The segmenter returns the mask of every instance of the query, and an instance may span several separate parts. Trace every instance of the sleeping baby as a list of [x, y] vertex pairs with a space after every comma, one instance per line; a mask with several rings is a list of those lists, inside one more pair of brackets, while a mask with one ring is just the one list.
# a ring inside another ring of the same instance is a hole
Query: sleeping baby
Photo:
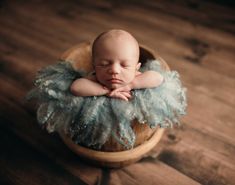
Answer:
[[163, 82], [163, 78], [161, 74], [155, 71], [148, 71], [141, 73], [139, 70], [141, 64], [139, 60], [139, 46], [137, 40], [129, 33], [123, 30], [110, 30], [99, 35], [94, 41], [92, 47], [92, 61], [94, 69], [94, 73], [92, 73], [86, 77], [75, 80], [72, 84], [70, 88], [71, 92], [76, 96], [100, 96], [105, 95], [112, 98], [118, 98], [127, 101], [132, 98], [131, 94], [131, 90], [133, 89], [154, 88], [158, 86]]

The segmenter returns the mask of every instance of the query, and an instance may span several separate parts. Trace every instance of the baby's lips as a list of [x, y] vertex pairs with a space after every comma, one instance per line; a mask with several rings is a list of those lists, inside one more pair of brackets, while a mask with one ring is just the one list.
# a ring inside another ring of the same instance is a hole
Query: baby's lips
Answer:
[[117, 78], [112, 78], [108, 79], [108, 82], [111, 83], [122, 83], [123, 81], [121, 79]]

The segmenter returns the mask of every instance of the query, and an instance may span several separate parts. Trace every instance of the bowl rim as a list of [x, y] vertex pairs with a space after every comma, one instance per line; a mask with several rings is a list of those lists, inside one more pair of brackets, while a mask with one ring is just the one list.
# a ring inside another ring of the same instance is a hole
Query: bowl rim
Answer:
[[156, 145], [160, 140], [164, 132], [164, 128], [157, 128], [157, 129], [151, 137], [146, 141], [140, 145], [137, 146], [131, 149], [122, 151], [114, 152], [110, 152], [94, 150], [74, 143], [71, 138], [67, 135], [65, 133], [63, 130], [59, 131], [59, 134], [62, 139], [67, 146], [74, 152], [80, 156], [89, 159], [99, 162], [118, 163], [124, 162], [130, 160], [137, 160], [139, 159], [145, 154], [155, 147]]

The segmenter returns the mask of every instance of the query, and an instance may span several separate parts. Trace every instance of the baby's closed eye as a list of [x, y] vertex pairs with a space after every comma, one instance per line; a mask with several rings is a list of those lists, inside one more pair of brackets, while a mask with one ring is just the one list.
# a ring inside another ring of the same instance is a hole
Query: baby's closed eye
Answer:
[[130, 65], [122, 64], [121, 66], [125, 68], [127, 68], [132, 67]]
[[108, 63], [99, 63], [101, 64], [97, 64], [95, 67], [101, 68], [105, 68], [110, 66], [110, 64]]
[[128, 68], [133, 66], [131, 65], [127, 62], [122, 62], [120, 65], [125, 68]]
[[106, 60], [103, 60], [103, 62], [102, 60], [100, 64], [97, 65], [102, 66], [106, 66], [110, 65], [110, 62]]

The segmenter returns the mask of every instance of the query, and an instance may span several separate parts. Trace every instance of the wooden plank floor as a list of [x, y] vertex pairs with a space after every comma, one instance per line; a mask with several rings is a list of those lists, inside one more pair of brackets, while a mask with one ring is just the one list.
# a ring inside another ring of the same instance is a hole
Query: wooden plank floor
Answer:
[[[235, 184], [235, 59], [235, 18], [233, 1], [171, 0], [126, 1], [94, 1], [90, 0], [70, 1], [48, 1], [44, 0], [22, 1], [12, 0], [14, 1], [1, 1], [0, 8], [0, 144], [0, 184], [13, 185], [38, 184], [49, 185], [86, 184], [93, 185], [97, 184], [128, 185], [144, 184], [179, 185], [197, 184], [214, 185], [220, 184], [227, 185]], [[33, 86], [33, 80], [36, 73], [40, 68], [54, 63], [65, 50], [82, 41], [91, 41], [101, 32], [112, 28], [121, 28], [133, 33], [140, 43], [144, 44], [155, 50], [168, 63], [172, 70], [177, 70], [181, 75], [183, 83], [187, 88], [188, 104], [187, 115], [183, 117], [181, 126], [173, 129], [168, 129], [160, 142], [151, 153], [153, 157], [146, 157], [139, 162], [121, 169], [109, 170], [96, 167], [87, 164], [70, 151], [56, 134], [49, 135], [37, 125], [35, 111], [32, 106], [24, 101], [24, 96]]]

